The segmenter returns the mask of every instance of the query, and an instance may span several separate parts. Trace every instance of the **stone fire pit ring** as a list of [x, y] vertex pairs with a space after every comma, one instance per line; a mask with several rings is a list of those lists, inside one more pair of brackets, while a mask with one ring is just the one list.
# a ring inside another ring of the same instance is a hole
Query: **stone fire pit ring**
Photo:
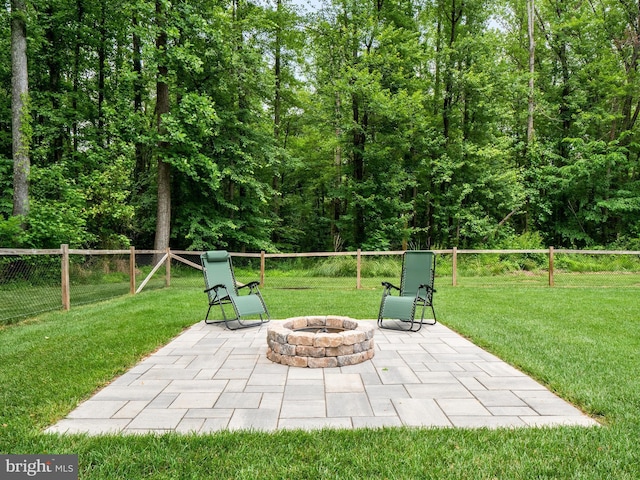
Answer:
[[338, 367], [357, 364], [371, 359], [374, 355], [374, 342], [375, 322], [359, 322], [348, 317], [334, 316], [306, 316], [290, 318], [282, 322], [271, 322], [267, 330], [267, 341], [268, 345], [267, 358], [276, 363], [290, 366], [315, 368]]

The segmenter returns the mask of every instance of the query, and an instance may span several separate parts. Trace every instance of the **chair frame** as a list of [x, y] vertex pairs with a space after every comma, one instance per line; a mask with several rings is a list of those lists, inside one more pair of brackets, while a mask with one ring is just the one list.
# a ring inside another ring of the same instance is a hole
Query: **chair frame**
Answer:
[[[227, 251], [217, 251], [228, 255], [227, 262], [233, 283], [233, 289], [222, 283], [210, 286], [205, 263], [207, 252], [201, 253], [201, 261], [206, 288], [203, 292], [208, 294], [209, 305], [205, 319], [205, 324], [211, 324], [224, 323], [229, 330], [235, 330], [259, 326], [270, 321], [269, 313], [263, 298], [259, 290], [259, 281], [253, 281], [246, 284], [240, 284], [236, 281], [231, 256]], [[243, 321], [240, 313], [234, 299], [241, 296], [240, 289], [249, 288], [247, 295], [256, 295], [261, 303], [265, 313], [257, 313], [259, 320]], [[211, 310], [216, 305], [220, 306], [222, 314], [223, 320], [210, 320], [209, 317]], [[231, 305], [235, 316], [232, 318], [227, 316], [224, 306]], [[237, 326], [232, 327], [229, 322], [237, 322]]]
[[[398, 287], [389, 282], [381, 282], [384, 288], [377, 323], [380, 328], [416, 332], [420, 330], [423, 325], [435, 325], [437, 321], [435, 310], [433, 304], [433, 295], [436, 291], [433, 287], [435, 278], [436, 256], [434, 252], [428, 251], [410, 251], [403, 254], [403, 261], [401, 281], [401, 286]], [[415, 295], [408, 295], [405, 291], [405, 276], [407, 265], [407, 253], [418, 253], [431, 254], [432, 259], [428, 283], [423, 283], [418, 286]], [[408, 328], [401, 328], [385, 325], [383, 316], [386, 298], [393, 295], [393, 292], [397, 292], [397, 296], [404, 297], [408, 300], [412, 298], [412, 302], [410, 319], [394, 319], [396, 325], [398, 325], [397, 321], [408, 324]], [[424, 318], [426, 307], [430, 307], [433, 315], [433, 322], [425, 322]], [[415, 316], [417, 308], [421, 309], [419, 322], [416, 320]]]

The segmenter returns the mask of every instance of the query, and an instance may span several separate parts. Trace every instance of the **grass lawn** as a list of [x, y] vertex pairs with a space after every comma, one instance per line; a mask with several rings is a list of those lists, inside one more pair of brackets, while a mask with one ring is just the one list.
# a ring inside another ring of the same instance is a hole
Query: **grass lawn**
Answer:
[[[440, 286], [434, 300], [440, 321], [529, 374], [603, 423], [597, 428], [442, 429], [388, 428], [384, 429], [216, 433], [208, 435], [181, 435], [99, 436], [42, 434], [42, 429], [65, 416], [81, 401], [205, 315], [207, 302], [200, 288], [157, 290], [72, 309], [68, 312], [53, 312], [0, 330], [0, 453], [78, 453], [80, 461], [80, 478], [92, 479], [319, 478], [588, 478], [636, 479], [640, 477], [640, 379], [637, 372], [640, 364], [640, 305], [636, 289], [491, 287], [473, 288]], [[360, 318], [376, 318], [382, 289], [290, 290], [265, 288], [263, 292], [273, 318], [322, 313], [345, 315]]]

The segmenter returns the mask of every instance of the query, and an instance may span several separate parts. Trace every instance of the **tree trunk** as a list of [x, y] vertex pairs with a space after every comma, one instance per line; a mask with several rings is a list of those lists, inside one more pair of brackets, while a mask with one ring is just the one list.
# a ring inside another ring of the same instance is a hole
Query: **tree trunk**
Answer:
[[[80, 84], [80, 76], [81, 46], [82, 40], [79, 34], [75, 37], [74, 52], [73, 83], [72, 110], [76, 113], [78, 110], [78, 103]], [[79, 137], [78, 139], [79, 130], [78, 119], [76, 115], [73, 120], [71, 128], [72, 140], [72, 148], [74, 154], [78, 152]], [[84, 14], [83, 0], [76, 0], [76, 20], [78, 32], [80, 30], [79, 26], [82, 25]]]
[[[629, 41], [631, 48], [631, 54], [627, 62], [625, 60], [625, 67], [627, 76], [628, 92], [632, 92], [635, 90], [633, 86], [637, 82], [638, 68], [638, 64], [640, 60], [640, 2], [634, 2], [629, 5], [628, 10], [628, 25], [627, 30], [629, 33]], [[623, 104], [623, 117], [624, 119], [623, 130], [630, 131], [634, 128], [636, 122], [640, 111], [640, 100], [634, 100], [632, 93], [628, 93], [625, 97]], [[624, 142], [629, 143], [630, 139]]]
[[[138, 119], [143, 118], [143, 96], [145, 87], [145, 83], [142, 77], [142, 42], [137, 32], [138, 26], [137, 14], [134, 14], [132, 20], [133, 29], [132, 40], [132, 46], [133, 50], [132, 55], [133, 71], [135, 75], [133, 83], [133, 95], [134, 111]], [[141, 142], [138, 135], [135, 142], [135, 159], [134, 178], [136, 185], [136, 189], [140, 189], [140, 182], [142, 178], [147, 176], [150, 168], [150, 148]]]
[[13, 175], [13, 215], [27, 215], [29, 211], [29, 178], [30, 166], [28, 124], [29, 120], [28, 103], [28, 78], [26, 20], [26, 8], [24, 0], [11, 0], [11, 7], [12, 18], [11, 23], [11, 49], [12, 71], [12, 143], [14, 168]]
[[[456, 69], [454, 60], [447, 58], [446, 61], [444, 76], [445, 76], [445, 86], [442, 117], [443, 123], [443, 135], [448, 145], [450, 133], [451, 127], [451, 119], [454, 103], [455, 89], [453, 79], [453, 73]], [[455, 0], [451, 4], [451, 9], [447, 16], [450, 26], [449, 38], [448, 41], [449, 51], [453, 51], [453, 45], [455, 44], [457, 35], [457, 27], [463, 15], [464, 1], [459, 8]]]
[[[342, 183], [342, 149], [340, 144], [341, 130], [340, 124], [341, 98], [339, 92], [335, 92], [335, 124], [336, 146], [334, 150], [334, 164], [335, 168], [334, 183], [335, 192], [339, 191]], [[338, 229], [338, 223], [340, 219], [342, 211], [342, 203], [339, 195], [334, 194], [332, 204], [331, 235], [335, 244], [340, 233]]]
[[442, 32], [442, 28], [440, 16], [437, 17], [436, 38], [436, 44], [435, 48], [436, 52], [435, 63], [435, 71], [433, 103], [432, 109], [434, 116], [438, 114], [439, 102], [441, 91], [441, 81], [442, 49], [442, 42], [441, 38]]
[[[352, 95], [352, 102], [353, 124], [354, 125], [353, 136], [353, 163], [354, 181], [357, 186], [363, 185], [364, 177], [364, 155], [366, 144], [366, 133], [368, 121], [368, 116], [366, 112], [360, 118], [360, 109], [359, 100], [356, 95]], [[359, 202], [356, 202], [355, 209], [354, 234], [354, 239], [356, 245], [359, 249], [366, 239], [364, 208]]]
[[534, 16], [534, 11], [535, 7], [534, 0], [527, 0], [528, 31], [529, 43], [529, 81], [528, 104], [527, 140], [527, 144], [530, 148], [534, 138], [534, 83], [535, 61]]
[[[53, 111], [60, 111], [61, 107], [60, 97], [61, 89], [61, 72], [62, 68], [60, 60], [55, 53], [63, 48], [60, 44], [60, 37], [57, 31], [58, 26], [55, 20], [52, 20], [45, 33], [46, 39], [48, 44], [47, 49], [49, 53], [47, 57], [47, 65], [49, 73], [49, 83], [48, 87]], [[65, 138], [64, 127], [57, 120], [54, 125], [50, 125], [49, 128], [53, 128], [56, 132], [51, 143], [50, 157], [47, 160], [52, 163], [58, 164], [62, 161], [65, 142]], [[46, 13], [47, 18], [55, 19], [57, 15], [56, 9], [51, 4], [47, 6]]]
[[106, 8], [104, 2], [101, 2], [101, 10], [100, 23], [98, 27], [99, 36], [98, 59], [98, 87], [97, 124], [99, 143], [104, 146], [106, 145], [104, 131], [104, 117], [105, 83], [106, 41], [106, 28], [105, 24], [106, 20]]
[[[274, 118], [274, 137], [277, 147], [282, 147], [280, 138], [281, 132], [282, 87], [282, 28], [281, 24], [282, 6], [282, 0], [277, 0], [276, 7], [277, 23], [275, 28], [274, 51], [274, 74], [275, 86], [273, 106]], [[278, 161], [272, 179], [272, 187], [275, 192], [280, 192], [281, 186], [281, 176], [280, 178], [281, 166]], [[280, 217], [280, 207], [281, 199], [279, 195], [273, 195], [273, 201], [272, 205], [273, 213], [276, 219]], [[278, 230], [274, 229], [272, 235], [273, 241], [277, 243], [280, 239]], [[278, 153], [279, 160], [282, 160], [282, 154]]]
[[[157, 159], [158, 169], [156, 234], [154, 244], [154, 250], [164, 250], [169, 247], [171, 218], [171, 174], [170, 165], [164, 162], [163, 156], [168, 146], [163, 140], [159, 140], [158, 145]], [[167, 43], [167, 35], [164, 29], [164, 14], [161, 1], [157, 0], [156, 5], [156, 13], [160, 31], [156, 40], [156, 49], [160, 56], [156, 86], [156, 108], [157, 128], [160, 135], [164, 133], [164, 128], [162, 120], [162, 115], [169, 112], [169, 93], [167, 80], [168, 68], [164, 63], [164, 55]]]
[[[570, 132], [572, 125], [572, 112], [570, 96], [571, 92], [570, 79], [570, 72], [568, 56], [568, 48], [566, 44], [562, 44], [558, 49], [558, 53], [561, 66], [562, 85], [559, 115], [562, 122], [562, 139], [566, 138], [570, 136]], [[568, 159], [569, 155], [569, 148], [567, 142], [561, 140], [560, 145], [560, 155], [566, 163]]]
[[[274, 66], [275, 87], [274, 98], [274, 136], [277, 142], [280, 136], [281, 120], [281, 111], [282, 97], [281, 90], [282, 78], [281, 65], [282, 57], [281, 53], [282, 45], [282, 29], [279, 23], [276, 27], [275, 39]], [[282, 0], [277, 0], [277, 14], [278, 22], [280, 22], [280, 17], [282, 10]]]

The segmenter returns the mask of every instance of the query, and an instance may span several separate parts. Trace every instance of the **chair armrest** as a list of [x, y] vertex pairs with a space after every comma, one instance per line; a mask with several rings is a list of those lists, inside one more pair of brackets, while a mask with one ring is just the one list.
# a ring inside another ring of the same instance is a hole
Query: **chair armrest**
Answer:
[[226, 291], [226, 288], [224, 284], [218, 284], [204, 290], [205, 294], [206, 293], [212, 290], [216, 290], [220, 288], [225, 288]]
[[260, 282], [256, 281], [251, 281], [249, 283], [237, 286], [239, 292], [242, 288], [249, 288], [249, 290], [248, 295], [255, 294], [260, 295], [259, 288], [258, 289]]
[[424, 288], [426, 291], [431, 291], [435, 293], [437, 291], [429, 284], [423, 284], [419, 286], [419, 290], [420, 289]]
[[400, 291], [400, 288], [394, 285], [389, 282], [382, 282], [382, 286], [384, 287], [383, 295], [389, 295], [392, 289], [399, 291]]

